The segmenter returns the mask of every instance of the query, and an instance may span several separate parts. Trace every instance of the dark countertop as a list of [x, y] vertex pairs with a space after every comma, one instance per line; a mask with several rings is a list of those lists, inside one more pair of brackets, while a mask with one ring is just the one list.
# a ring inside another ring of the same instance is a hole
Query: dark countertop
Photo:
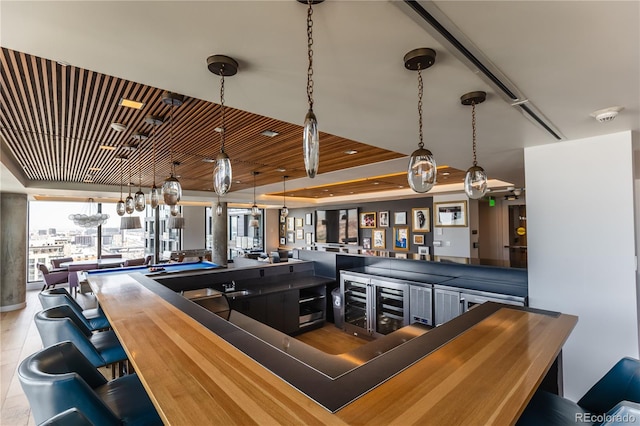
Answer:
[[264, 280], [256, 284], [256, 280], [235, 280], [235, 290], [226, 292], [225, 291], [222, 284], [215, 284], [210, 287], [223, 293], [233, 293], [246, 290], [247, 294], [234, 296], [234, 298], [251, 297], [290, 290], [310, 288], [320, 285], [325, 285], [334, 281], [328, 278], [304, 274], [294, 274], [281, 277], [276, 277]]

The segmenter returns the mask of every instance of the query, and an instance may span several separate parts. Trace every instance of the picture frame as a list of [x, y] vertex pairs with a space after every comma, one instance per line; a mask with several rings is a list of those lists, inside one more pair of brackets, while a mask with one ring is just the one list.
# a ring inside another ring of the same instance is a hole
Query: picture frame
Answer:
[[367, 237], [363, 238], [363, 249], [367, 250], [370, 249], [371, 249], [371, 238]]
[[313, 245], [313, 233], [311, 232], [307, 232], [305, 236], [305, 242], [307, 246], [309, 246]]
[[376, 228], [376, 212], [364, 212], [360, 214], [360, 228]]
[[281, 237], [280, 240], [280, 245], [285, 245], [286, 243], [286, 239], [285, 237]]
[[393, 249], [395, 250], [408, 251], [410, 247], [409, 238], [409, 226], [402, 226], [398, 227], [393, 227]]
[[295, 228], [302, 228], [304, 226], [303, 219], [303, 218], [299, 217], [301, 218], [295, 218]]
[[305, 225], [313, 225], [313, 214], [311, 213], [307, 213], [305, 216]]
[[388, 211], [380, 211], [378, 214], [379, 223], [379, 227], [389, 227], [390, 225], [390, 212]]
[[304, 236], [304, 230], [302, 229], [297, 229], [296, 232], [296, 239], [299, 240], [303, 240]]
[[294, 221], [295, 223], [295, 217], [287, 217], [287, 230], [294, 230], [295, 226]]
[[279, 229], [279, 236], [282, 237], [286, 237], [286, 231], [287, 231], [286, 227], [286, 223], [281, 223]]
[[394, 225], [406, 225], [406, 212], [394, 212]]
[[280, 216], [280, 223], [286, 223], [286, 217], [281, 215]]
[[372, 248], [377, 249], [385, 249], [386, 247], [386, 230], [384, 229], [374, 229], [372, 232]]
[[465, 199], [460, 201], [455, 201], [434, 203], [434, 226], [439, 227], [467, 227], [467, 203]]
[[291, 244], [295, 243], [295, 232], [293, 231], [288, 231], [287, 234], [287, 243]]
[[422, 247], [418, 247], [418, 254], [421, 255], [428, 255], [430, 254], [430, 250], [429, 246], [420, 246]]
[[425, 237], [424, 235], [420, 234], [414, 234], [413, 237], [413, 244], [416, 245], [424, 245]]
[[412, 232], [430, 232], [430, 221], [431, 223], [430, 209], [425, 207], [426, 208], [412, 208]]

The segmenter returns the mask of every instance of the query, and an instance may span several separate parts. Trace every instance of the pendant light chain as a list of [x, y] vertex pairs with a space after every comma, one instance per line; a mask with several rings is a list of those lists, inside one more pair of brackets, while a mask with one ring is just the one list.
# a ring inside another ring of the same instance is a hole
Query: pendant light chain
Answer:
[[422, 110], [423, 104], [422, 100], [423, 96], [423, 81], [421, 73], [421, 68], [418, 62], [417, 74], [418, 72], [418, 105], [419, 127], [419, 143], [418, 145], [421, 150], [424, 146], [423, 139], [423, 114]]
[[283, 207], [286, 207], [286, 177], [288, 176], [283, 176]]
[[307, 92], [309, 107], [310, 110], [312, 110], [314, 101], [313, 100], [313, 52], [312, 45], [313, 47], [313, 23], [312, 16], [313, 12], [312, 5], [312, 0], [308, 0], [307, 26], [308, 46], [308, 60], [307, 83]]
[[222, 128], [220, 133], [221, 137], [221, 152], [224, 152], [226, 125], [225, 107], [224, 102], [225, 102], [224, 95], [224, 81], [225, 83], [224, 74], [224, 65], [220, 71], [221, 78], [220, 87], [221, 114], [222, 116]]
[[174, 163], [173, 158], [173, 131], [174, 119], [173, 114], [174, 108], [173, 101], [172, 103], [170, 113], [170, 151], [171, 171], [171, 175], [174, 175], [175, 173]]
[[472, 140], [473, 162], [473, 166], [477, 166], [476, 144], [476, 118], [475, 107], [476, 103], [472, 101], [471, 106], [472, 104]]
[[128, 183], [129, 193], [129, 197], [131, 197], [131, 160], [129, 157], [128, 162]]
[[[156, 156], [155, 141], [155, 137], [152, 141], [152, 159], [153, 165], [152, 163], [153, 175], [153, 187], [156, 187]], [[152, 128], [151, 133], [151, 134], [152, 139], [155, 135], [155, 124]]]
[[120, 190], [121, 194], [120, 199], [122, 199], [123, 193], [123, 170], [122, 163], [123, 159], [124, 158], [120, 157], [120, 170], [121, 174], [120, 185]]
[[141, 184], [142, 174], [141, 163], [141, 159], [142, 153], [140, 147], [138, 147], [138, 159], [139, 177], [139, 191], [141, 191]]

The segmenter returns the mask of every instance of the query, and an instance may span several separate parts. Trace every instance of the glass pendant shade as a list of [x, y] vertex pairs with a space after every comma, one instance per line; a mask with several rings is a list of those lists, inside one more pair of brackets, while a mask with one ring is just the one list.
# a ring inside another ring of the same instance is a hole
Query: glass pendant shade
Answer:
[[283, 206], [281, 210], [281, 216], [286, 217], [288, 216], [289, 211], [287, 207], [285, 206]]
[[134, 207], [136, 211], [141, 212], [145, 210], [146, 205], [146, 201], [145, 194], [140, 190], [135, 193], [134, 200]]
[[159, 202], [160, 194], [160, 189], [158, 188], [155, 185], [151, 188], [150, 193], [150, 204], [153, 209], [154, 209], [158, 206]]
[[133, 198], [130, 194], [125, 200], [125, 210], [127, 214], [132, 214], [135, 209], [135, 203]]
[[179, 212], [179, 206], [177, 205], [171, 205], [170, 208], [170, 215], [174, 217], [178, 216]]
[[230, 158], [228, 156], [225, 152], [220, 152], [216, 159], [216, 166], [214, 170], [213, 179], [214, 189], [218, 196], [223, 196], [228, 193], [231, 187], [232, 177], [232, 170]]
[[472, 166], [467, 170], [464, 183], [464, 189], [468, 197], [472, 199], [480, 199], [486, 194], [487, 190], [487, 175], [483, 168], [479, 166]]
[[258, 206], [254, 204], [251, 209], [251, 214], [254, 218], [255, 217], [259, 216], [260, 212], [260, 210]]
[[316, 117], [312, 110], [309, 110], [305, 118], [303, 134], [303, 154], [306, 171], [309, 178], [314, 178], [317, 172], [319, 163], [319, 135]]
[[220, 202], [218, 202], [216, 208], [216, 212], [217, 216], [221, 216], [223, 212], [223, 208]]
[[437, 166], [432, 154], [429, 150], [423, 148], [419, 148], [411, 154], [411, 155], [408, 167], [408, 182], [413, 191], [420, 193], [425, 193], [432, 189], [436, 183], [437, 171]]
[[162, 193], [165, 205], [174, 206], [180, 201], [182, 193], [182, 189], [178, 179], [172, 175], [166, 179], [162, 187]]
[[116, 211], [119, 217], [120, 216], [124, 216], [125, 212], [125, 202], [121, 199], [117, 202], [116, 207]]

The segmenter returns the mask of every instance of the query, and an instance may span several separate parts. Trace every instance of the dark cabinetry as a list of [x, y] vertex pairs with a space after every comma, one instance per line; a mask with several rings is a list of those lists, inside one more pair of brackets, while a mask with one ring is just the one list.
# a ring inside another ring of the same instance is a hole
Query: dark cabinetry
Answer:
[[298, 331], [298, 299], [299, 290], [290, 290], [266, 295], [266, 304], [267, 308], [265, 324], [282, 332], [288, 334], [294, 333]]
[[230, 305], [231, 309], [238, 311], [262, 323], [266, 323], [267, 317], [267, 301], [265, 296], [255, 296], [257, 297], [237, 298], [230, 300]]

